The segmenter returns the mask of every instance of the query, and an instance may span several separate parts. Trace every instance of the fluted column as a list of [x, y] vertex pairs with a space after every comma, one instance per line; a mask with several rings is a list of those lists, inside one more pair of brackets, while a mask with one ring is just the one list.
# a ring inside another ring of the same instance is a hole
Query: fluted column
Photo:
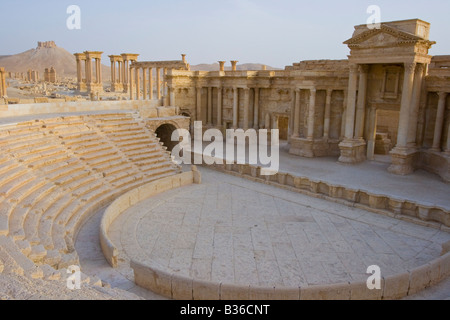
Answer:
[[410, 113], [412, 93], [416, 63], [409, 63], [405, 65], [404, 77], [402, 97], [400, 112], [397, 143], [397, 148], [407, 148], [407, 141], [410, 117]]
[[254, 90], [254, 129], [257, 130], [259, 129], [259, 121], [260, 103], [260, 88], [258, 87], [257, 86]]
[[88, 58], [86, 60], [85, 67], [86, 79], [86, 83], [88, 84], [92, 82], [92, 59]]
[[162, 96], [161, 93], [161, 68], [157, 68], [157, 80], [156, 78], [157, 84], [157, 99], [160, 100]]
[[202, 95], [202, 89], [201, 87], [197, 87], [196, 90], [197, 96], [196, 101], [197, 121], [202, 121], [201, 109], [202, 107], [201, 101]]
[[238, 90], [240, 90], [236, 87], [234, 87], [233, 90], [233, 129], [239, 128], [238, 127], [238, 118], [239, 114], [238, 113]]
[[116, 79], [115, 78], [116, 71], [115, 64], [115, 60], [111, 59], [111, 85], [113, 85], [114, 84]]
[[345, 139], [349, 140], [353, 139], [354, 133], [355, 113], [356, 105], [356, 101], [357, 81], [358, 75], [357, 73], [358, 69], [357, 65], [350, 65], [349, 82], [348, 88], [347, 103], [346, 113], [345, 126]]
[[224, 61], [218, 61], [219, 63], [219, 69], [222, 73], [223, 72], [225, 71], [225, 67], [224, 67], [226, 62]]
[[446, 146], [446, 150], [445, 148], [446, 153], [450, 155], [450, 123], [448, 127], [447, 141]]
[[317, 89], [313, 88], [310, 91], [310, 99], [308, 113], [308, 125], [307, 138], [308, 140], [312, 140], [314, 139], [314, 135], [315, 115], [315, 110], [316, 94], [316, 90]]
[[423, 81], [424, 74], [426, 67], [422, 64], [417, 64], [414, 77], [413, 91], [412, 96], [410, 116], [407, 143], [408, 147], [417, 147], [417, 135], [420, 103], [421, 95], [424, 90]]
[[291, 135], [295, 138], [298, 138], [300, 135], [300, 97], [301, 89], [296, 89], [295, 92], [295, 97], [294, 114], [294, 118], [293, 135]]
[[149, 68], [149, 99], [152, 100], [153, 100], [154, 96], [153, 90], [154, 92], [153, 77], [153, 68]]
[[79, 59], [78, 56], [76, 60], [77, 64], [77, 78], [78, 84], [81, 84], [83, 81], [82, 76], [82, 72], [81, 59]]
[[102, 84], [103, 80], [102, 82], [103, 78], [102, 80], [102, 73], [101, 60], [99, 57], [98, 62], [98, 83], [101, 84]]
[[143, 100], [147, 100], [147, 68], [144, 67], [142, 70], [143, 72]]
[[141, 68], [137, 67], [135, 69], [136, 86], [136, 100], [140, 100], [140, 69]]
[[365, 112], [366, 106], [367, 86], [367, 82], [369, 66], [367, 65], [359, 65], [359, 82], [356, 116], [355, 114], [356, 120], [354, 138], [357, 139], [362, 139], [364, 135]]
[[218, 126], [222, 126], [222, 111], [223, 95], [223, 91], [222, 87], [218, 87], [218, 89], [217, 87], [218, 93], [217, 98], [218, 96], [217, 105], [217, 124]]
[[324, 120], [324, 136], [323, 134], [324, 139], [328, 139], [329, 137], [330, 124], [331, 116], [331, 101], [333, 89], [329, 89], [325, 92], [327, 92], [325, 109]]
[[213, 117], [212, 112], [212, 87], [208, 87], [207, 90], [207, 123], [209, 126], [212, 125], [212, 121]]
[[249, 105], [250, 101], [249, 94], [250, 90], [249, 88], [245, 88], [244, 91], [244, 121], [243, 128], [244, 130], [248, 130], [249, 128]]
[[123, 62], [123, 74], [122, 78], [124, 87], [128, 88], [130, 84], [131, 80], [129, 77], [129, 75], [131, 74], [130, 71], [131, 67], [130, 69], [129, 61], [125, 59]]
[[237, 65], [238, 61], [231, 61], [232, 67], [232, 71], [236, 71], [237, 69]]
[[133, 89], [134, 81], [133, 77], [134, 73], [134, 68], [130, 66], [126, 69], [129, 69], [129, 76], [126, 78], [130, 81], [128, 85], [128, 89], [130, 94], [130, 100], [134, 100], [134, 91]]
[[175, 97], [175, 88], [171, 86], [168, 86], [169, 96], [169, 106], [173, 106], [172, 107], [176, 106]]
[[441, 150], [441, 141], [444, 121], [445, 119], [444, 118], [446, 102], [447, 93], [445, 92], [439, 92], [438, 94], [439, 98], [437, 111], [435, 125], [434, 135], [432, 149], [434, 151], [440, 152]]

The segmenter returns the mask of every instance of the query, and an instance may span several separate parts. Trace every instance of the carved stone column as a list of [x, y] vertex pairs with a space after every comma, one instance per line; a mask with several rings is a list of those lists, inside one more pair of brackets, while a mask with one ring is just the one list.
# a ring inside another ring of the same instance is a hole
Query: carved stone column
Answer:
[[401, 106], [400, 111], [398, 133], [397, 142], [397, 146], [391, 151], [392, 163], [388, 170], [390, 172], [395, 174], [404, 175], [412, 173], [414, 170], [414, 155], [416, 152], [415, 148], [408, 148], [407, 142], [410, 123], [411, 104], [413, 89], [415, 71], [416, 67], [416, 63], [405, 63], [404, 79]]
[[440, 152], [441, 150], [441, 141], [444, 121], [444, 117], [446, 102], [447, 93], [445, 92], [439, 92], [438, 94], [439, 98], [437, 111], [436, 118], [434, 135], [432, 149], [433, 151]]

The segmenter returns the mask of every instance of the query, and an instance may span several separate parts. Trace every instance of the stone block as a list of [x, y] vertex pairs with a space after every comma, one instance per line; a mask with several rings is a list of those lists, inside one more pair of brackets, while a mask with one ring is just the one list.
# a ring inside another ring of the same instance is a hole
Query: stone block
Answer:
[[142, 287], [149, 290], [168, 298], [172, 298], [172, 275], [161, 271], [157, 271], [139, 262], [132, 260], [130, 263], [130, 267], [134, 270], [135, 282], [138, 286]]
[[196, 300], [219, 300], [220, 298], [220, 283], [216, 283], [207, 281], [202, 281], [197, 280], [193, 281], [193, 299]]
[[193, 300], [193, 280], [194, 279], [185, 277], [172, 274], [171, 284], [172, 292], [172, 297], [173, 299], [182, 300]]
[[220, 293], [220, 299], [223, 300], [249, 300], [249, 292], [250, 286], [231, 284], [221, 284]]
[[384, 283], [384, 279], [382, 279], [381, 285], [381, 289], [374, 289], [370, 290], [367, 286], [367, 284], [368, 283], [359, 281], [360, 282], [350, 282], [351, 297], [349, 298], [352, 300], [381, 300], [383, 292]]
[[342, 284], [321, 285], [304, 287], [300, 288], [300, 300], [349, 300], [351, 295], [349, 283], [340, 283]]
[[410, 271], [409, 289], [408, 294], [408, 295], [412, 295], [421, 291], [429, 286], [431, 282], [431, 267], [430, 263], [425, 265], [421, 266]]
[[408, 295], [409, 287], [409, 282], [410, 276], [408, 272], [406, 273], [400, 274], [384, 278], [383, 300], [393, 300], [402, 298]]

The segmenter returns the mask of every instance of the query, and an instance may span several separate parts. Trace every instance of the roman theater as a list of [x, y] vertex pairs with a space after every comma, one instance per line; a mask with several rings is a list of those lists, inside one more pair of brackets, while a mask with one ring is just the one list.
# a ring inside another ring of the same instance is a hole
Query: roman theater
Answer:
[[[7, 79], [14, 76], [4, 68], [0, 69], [0, 299], [80, 299], [269, 300], [374, 300], [450, 298], [450, 86], [450, 56], [430, 56], [429, 51], [437, 43], [429, 39], [430, 23], [417, 19], [381, 23], [379, 28], [357, 25], [352, 33], [335, 42], [349, 47], [348, 59], [303, 61], [287, 66], [282, 70], [239, 70], [237, 60], [219, 62], [216, 71], [192, 71], [185, 54], [175, 61], [139, 61], [139, 53], [109, 54], [111, 76], [106, 85], [101, 51], [80, 51], [73, 56], [77, 76], [73, 89], [82, 97], [15, 99], [8, 97]], [[195, 121], [201, 121], [204, 129], [218, 129], [225, 135], [227, 129], [278, 130], [280, 159], [279, 172], [266, 176], [261, 165], [251, 163], [177, 164], [171, 152], [178, 143], [170, 138], [176, 129], [193, 130]], [[46, 82], [56, 82], [58, 69], [49, 66], [45, 74]], [[380, 277], [371, 282], [374, 265]], [[39, 43], [39, 48], [54, 47], [54, 43]]]

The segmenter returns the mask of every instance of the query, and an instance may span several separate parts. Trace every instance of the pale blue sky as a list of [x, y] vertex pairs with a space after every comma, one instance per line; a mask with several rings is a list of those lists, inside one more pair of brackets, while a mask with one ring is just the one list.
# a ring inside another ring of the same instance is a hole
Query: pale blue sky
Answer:
[[[37, 41], [52, 40], [72, 53], [90, 50], [104, 51], [106, 55], [128, 52], [141, 54], [139, 60], [166, 60], [179, 59], [181, 53], [186, 53], [190, 64], [212, 63], [218, 60], [263, 63], [276, 67], [283, 67], [302, 60], [313, 59], [344, 59], [348, 53], [348, 48], [341, 43], [351, 37], [354, 25], [365, 24], [369, 16], [366, 12], [368, 5], [378, 5], [381, 9], [382, 21], [388, 21], [418, 18], [431, 23], [431, 39], [438, 42], [430, 53], [434, 55], [450, 54], [450, 0], [397, 0], [393, 1], [359, 0], [326, 1], [282, 0], [120, 0], [103, 1], [99, 0], [0, 0], [1, 23], [0, 44], [0, 55], [19, 53], [36, 46]], [[74, 4], [81, 8], [81, 30], [67, 30], [67, 7]]]

